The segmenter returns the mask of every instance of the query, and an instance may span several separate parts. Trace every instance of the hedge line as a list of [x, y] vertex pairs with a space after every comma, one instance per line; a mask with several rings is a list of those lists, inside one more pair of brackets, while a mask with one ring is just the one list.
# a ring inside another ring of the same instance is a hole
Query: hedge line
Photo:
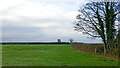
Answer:
[[71, 44], [68, 42], [59, 42], [61, 43], [57, 42], [3, 42], [0, 44]]
[[72, 43], [72, 45], [71, 45], [73, 49], [78, 50], [82, 52], [93, 53], [101, 54], [104, 53], [104, 49], [103, 44], [90, 44], [78, 43]]

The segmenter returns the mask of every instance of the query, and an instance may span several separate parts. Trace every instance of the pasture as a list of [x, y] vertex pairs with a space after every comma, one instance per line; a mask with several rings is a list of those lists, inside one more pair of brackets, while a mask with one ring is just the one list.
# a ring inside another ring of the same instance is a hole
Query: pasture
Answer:
[[93, 54], [83, 53], [75, 50], [71, 48], [70, 44], [65, 44], [67, 45], [61, 44], [52, 44], [54, 45], [50, 44], [46, 44], [34, 45], [20, 45], [22, 44], [16, 45], [18, 44], [14, 45], [10, 44], [11, 45], [2, 45], [2, 65], [5, 66], [116, 66], [118, 65], [118, 61], [112, 59], [99, 56]]

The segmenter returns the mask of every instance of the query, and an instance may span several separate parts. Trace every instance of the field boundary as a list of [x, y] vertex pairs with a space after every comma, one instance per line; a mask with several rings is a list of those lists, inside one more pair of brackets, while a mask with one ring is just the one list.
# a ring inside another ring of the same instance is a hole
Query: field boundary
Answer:
[[68, 42], [3, 42], [0, 44], [71, 44]]
[[110, 58], [117, 60], [119, 60], [119, 56], [115, 56], [108, 54], [104, 54], [104, 49], [103, 44], [91, 44], [77, 43], [72, 43], [71, 47], [75, 50], [82, 52], [87, 53], [95, 54], [103, 57]]
[[103, 44], [90, 44], [78, 43], [72, 43], [71, 47], [76, 50], [83, 52], [91, 53], [95, 53], [96, 54], [97, 53], [102, 54], [104, 49], [103, 48]]

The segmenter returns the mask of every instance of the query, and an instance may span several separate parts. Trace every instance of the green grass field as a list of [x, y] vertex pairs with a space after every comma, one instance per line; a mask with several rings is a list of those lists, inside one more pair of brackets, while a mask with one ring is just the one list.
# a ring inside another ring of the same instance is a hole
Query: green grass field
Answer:
[[116, 66], [118, 65], [118, 61], [110, 59], [111, 58], [104, 58], [96, 55], [84, 53], [77, 51], [73, 50], [70, 46], [71, 45], [56, 45], [52, 44], [54, 45], [2, 45], [2, 59], [3, 57], [2, 62], [3, 66], [64, 66], [62, 65], [71, 66]]

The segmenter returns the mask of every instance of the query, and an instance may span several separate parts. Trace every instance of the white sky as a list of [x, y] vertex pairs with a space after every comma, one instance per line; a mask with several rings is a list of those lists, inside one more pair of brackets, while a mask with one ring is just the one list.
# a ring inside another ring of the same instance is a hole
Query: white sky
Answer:
[[2, 40], [5, 41], [57, 41], [58, 37], [59, 38], [63, 41], [69, 41], [70, 38], [74, 39], [74, 41], [84, 42], [86, 43], [101, 42], [101, 40], [99, 39], [88, 39], [87, 36], [83, 35], [80, 31], [79, 33], [74, 31], [74, 21], [76, 21], [76, 15], [77, 17], [79, 7], [84, 5], [87, 1], [83, 0], [0, 0], [0, 20], [2, 23]]

